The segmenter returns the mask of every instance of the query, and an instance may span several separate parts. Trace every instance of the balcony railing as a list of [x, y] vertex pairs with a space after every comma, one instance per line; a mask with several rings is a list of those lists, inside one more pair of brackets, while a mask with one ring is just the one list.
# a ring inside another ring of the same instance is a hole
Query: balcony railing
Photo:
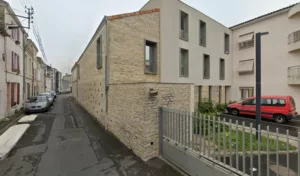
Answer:
[[290, 44], [295, 43], [300, 41], [300, 30], [297, 31], [292, 33], [288, 35], [288, 44]]
[[188, 39], [188, 32], [184, 30], [180, 30], [180, 38], [187, 41]]

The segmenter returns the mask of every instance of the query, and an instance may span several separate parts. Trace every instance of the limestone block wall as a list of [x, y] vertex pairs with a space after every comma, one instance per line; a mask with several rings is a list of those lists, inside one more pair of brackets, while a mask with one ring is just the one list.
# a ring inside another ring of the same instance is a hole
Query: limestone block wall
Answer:
[[[225, 86], [211, 86], [211, 99], [213, 101], [216, 103], [222, 102], [220, 103], [225, 103], [226, 99], [226, 91]], [[210, 86], [201, 86], [201, 95], [202, 99], [208, 99], [209, 97], [209, 88]], [[199, 86], [197, 85], [198, 86], [194, 86], [194, 98], [195, 106], [199, 101]], [[221, 101], [218, 100], [221, 99]], [[220, 95], [221, 92], [221, 97]]]
[[[112, 84], [109, 89], [108, 114], [108, 130], [112, 132], [116, 137], [128, 147], [132, 149], [135, 154], [136, 154], [144, 160], [148, 160], [159, 155], [159, 107], [163, 106], [179, 110], [190, 111], [191, 107], [193, 107], [193, 103], [191, 103], [192, 85], [188, 84], [174, 84], [152, 83], [134, 83], [130, 84]], [[158, 92], [158, 96], [149, 96], [149, 90], [152, 89]]]
[[[118, 83], [139, 82], [159, 82], [160, 78], [159, 73], [160, 69], [160, 14], [158, 8], [157, 12], [152, 12], [154, 13], [136, 15], [117, 19], [112, 19], [108, 21], [109, 29], [109, 51], [108, 55], [109, 59], [109, 82], [112, 84]], [[157, 43], [157, 74], [145, 74], [144, 66], [145, 62], [145, 40], [151, 41]]]

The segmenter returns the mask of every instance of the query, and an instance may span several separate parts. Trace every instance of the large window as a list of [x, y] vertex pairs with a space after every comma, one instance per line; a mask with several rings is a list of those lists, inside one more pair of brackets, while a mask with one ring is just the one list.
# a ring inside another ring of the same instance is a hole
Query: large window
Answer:
[[102, 36], [100, 36], [97, 41], [97, 67], [98, 69], [102, 67]]
[[254, 88], [252, 87], [248, 88], [240, 88], [240, 92], [241, 96], [240, 94], [240, 99], [242, 99], [243, 100], [248, 98], [249, 97], [255, 96], [254, 95]]
[[200, 42], [199, 42], [201, 46], [206, 46], [206, 23], [200, 20], [200, 32], [199, 30], [200, 36]]
[[155, 42], [147, 41], [145, 43], [145, 73], [157, 73], [157, 44]]
[[184, 12], [181, 11], [180, 14], [180, 39], [186, 40], [187, 42], [188, 38], [188, 14]]
[[210, 77], [210, 56], [205, 54], [204, 54], [203, 69], [203, 74], [204, 72], [203, 77], [205, 79], [209, 79]]
[[229, 54], [230, 47], [230, 43], [229, 34], [226, 34], [225, 32], [224, 39], [224, 52], [225, 54]]
[[12, 52], [12, 72], [20, 72], [19, 57], [19, 55], [15, 54], [17, 53]]
[[188, 54], [188, 50], [182, 49], [180, 49], [180, 76], [183, 77], [188, 77], [189, 73], [189, 67]]
[[220, 66], [219, 71], [220, 75], [218, 76], [220, 76], [220, 80], [225, 80], [225, 60], [224, 59], [220, 59], [220, 64], [219, 62]]

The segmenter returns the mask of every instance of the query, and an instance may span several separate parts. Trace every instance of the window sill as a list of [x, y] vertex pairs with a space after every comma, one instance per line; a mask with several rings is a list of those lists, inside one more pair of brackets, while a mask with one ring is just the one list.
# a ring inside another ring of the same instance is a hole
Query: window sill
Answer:
[[144, 74], [151, 75], [158, 75], [158, 73], [152, 72], [144, 72]]
[[180, 75], [181, 78], [188, 78], [190, 76]]
[[203, 79], [210, 79], [210, 77], [203, 77]]
[[199, 44], [200, 46], [205, 47], [206, 47], [206, 44]]
[[228, 50], [226, 53], [226, 51], [223, 53], [229, 55], [230, 54]]
[[97, 69], [101, 69], [102, 68], [102, 64], [101, 66], [97, 66]]

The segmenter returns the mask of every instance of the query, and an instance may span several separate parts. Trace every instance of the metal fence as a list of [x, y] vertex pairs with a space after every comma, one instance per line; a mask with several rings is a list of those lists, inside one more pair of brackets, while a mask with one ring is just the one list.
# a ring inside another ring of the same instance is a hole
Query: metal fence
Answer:
[[299, 41], [300, 41], [300, 30], [296, 31], [288, 35], [288, 44], [295, 43]]
[[[245, 122], [239, 123], [238, 121], [232, 122], [220, 117], [212, 117], [208, 115], [175, 110], [174, 109], [162, 108], [161, 117], [161, 139], [173, 144], [177, 147], [193, 153], [202, 158], [210, 161], [214, 164], [229, 170], [234, 174], [243, 175], [247, 175], [268, 176], [272, 175], [281, 176], [300, 176], [300, 150], [300, 132], [297, 137], [290, 135], [288, 130], [280, 133], [278, 128], [273, 132], [271, 132], [269, 126], [264, 129], [255, 129], [252, 123], [246, 126]], [[260, 134], [256, 140], [256, 132]]]

